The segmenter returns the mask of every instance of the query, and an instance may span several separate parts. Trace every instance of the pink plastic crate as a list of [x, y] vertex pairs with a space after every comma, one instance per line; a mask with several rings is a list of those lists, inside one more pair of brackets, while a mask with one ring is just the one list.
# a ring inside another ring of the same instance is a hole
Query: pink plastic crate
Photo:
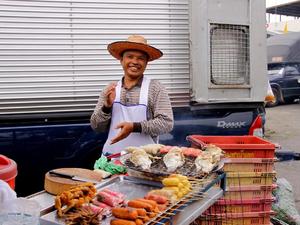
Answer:
[[276, 185], [268, 185], [270, 186], [262, 185], [254, 185], [256, 186], [252, 186], [232, 187], [227, 187], [227, 189], [224, 195], [221, 199], [229, 201], [236, 200], [252, 200], [259, 199], [257, 200], [264, 199], [271, 199], [272, 197], [272, 192], [276, 187]]
[[262, 199], [242, 200], [226, 200], [222, 199], [224, 200], [219, 200], [208, 210], [209, 212], [214, 214], [219, 213], [234, 213], [253, 212], [266, 212], [271, 211], [273, 199]]
[[275, 145], [261, 138], [254, 136], [213, 136], [193, 135], [187, 136], [187, 140], [191, 143], [192, 147], [203, 149], [202, 148], [210, 143], [219, 147], [225, 151], [225, 156], [229, 158], [275, 158]]
[[266, 158], [226, 158], [224, 161], [224, 166], [223, 168], [225, 172], [273, 172], [274, 166], [274, 159]]
[[212, 214], [208, 214], [208, 211], [206, 211], [203, 216], [202, 216], [196, 220], [197, 224], [202, 225], [255, 225], [270, 225], [270, 216], [274, 214], [275, 213], [271, 211], [269, 212], [254, 212], [232, 213], [228, 213]]

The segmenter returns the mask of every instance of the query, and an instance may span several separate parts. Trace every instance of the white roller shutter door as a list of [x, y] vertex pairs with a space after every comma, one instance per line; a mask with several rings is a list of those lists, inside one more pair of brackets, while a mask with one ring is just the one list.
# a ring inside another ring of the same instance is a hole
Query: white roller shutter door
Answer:
[[189, 90], [190, 86], [189, 63], [189, 31], [188, 0], [89, 0], [85, 1], [73, 0], [0, 0], [0, 116], [15, 115], [30, 115], [34, 117], [46, 113], [63, 113], [67, 112], [88, 114], [92, 112], [102, 88], [110, 82], [121, 78], [122, 70], [119, 62], [109, 55], [106, 49], [107, 44], [111, 42], [125, 39], [131, 34], [142, 34], [147, 38], [149, 43], [164, 51], [164, 57], [149, 64], [145, 74], [154, 79], [158, 79], [167, 87], [173, 106], [186, 106], [189, 102], [190, 97]]

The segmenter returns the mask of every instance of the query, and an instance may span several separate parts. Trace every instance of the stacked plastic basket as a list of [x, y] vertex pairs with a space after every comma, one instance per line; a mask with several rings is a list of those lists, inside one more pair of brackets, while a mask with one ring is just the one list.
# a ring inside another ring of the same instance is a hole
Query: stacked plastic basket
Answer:
[[272, 201], [272, 191], [275, 187], [274, 183], [275, 173], [273, 170], [275, 153], [275, 145], [258, 137], [252, 136], [209, 136], [193, 135], [188, 137], [193, 147], [201, 148], [208, 144], [213, 144], [221, 148], [225, 153], [225, 159], [224, 170], [226, 173], [226, 191], [224, 197], [218, 201], [211, 207], [197, 220], [197, 224], [205, 224], [209, 225], [213, 224], [224, 225], [270, 225], [270, 216], [274, 213], [271, 211]]

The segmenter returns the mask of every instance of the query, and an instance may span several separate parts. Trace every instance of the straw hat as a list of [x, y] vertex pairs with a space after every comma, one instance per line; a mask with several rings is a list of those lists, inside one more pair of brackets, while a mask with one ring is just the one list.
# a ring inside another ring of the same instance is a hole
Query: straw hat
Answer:
[[163, 54], [160, 50], [154, 47], [147, 44], [147, 40], [142, 36], [138, 35], [130, 35], [126, 41], [119, 41], [109, 44], [107, 48], [111, 55], [117, 59], [121, 59], [123, 52], [127, 50], [138, 50], [144, 52], [149, 56], [148, 61], [152, 61], [157, 59], [161, 57]]

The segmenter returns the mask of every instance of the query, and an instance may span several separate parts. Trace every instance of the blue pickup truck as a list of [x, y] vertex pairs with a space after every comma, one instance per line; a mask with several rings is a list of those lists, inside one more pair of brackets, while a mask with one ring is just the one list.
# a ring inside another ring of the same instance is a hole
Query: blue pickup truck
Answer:
[[[2, 123], [0, 129], [0, 154], [3, 154], [15, 160], [18, 166], [18, 175], [16, 181], [16, 190], [19, 195], [25, 196], [43, 189], [44, 176], [46, 172], [54, 168], [67, 167], [79, 167], [92, 169], [95, 160], [99, 158], [102, 150], [102, 147], [106, 140], [107, 133], [96, 133], [90, 128], [88, 117], [84, 118], [75, 118], [45, 122], [29, 121], [14, 121]], [[193, 134], [212, 135], [251, 135], [255, 132], [260, 134], [263, 126], [261, 117], [264, 113], [264, 109], [262, 104], [248, 104], [232, 105], [224, 105], [217, 108], [192, 107], [174, 108], [175, 125], [172, 133], [160, 136], [160, 143], [170, 145], [187, 146], [190, 144], [186, 141], [186, 137]]]
[[164, 56], [147, 67], [146, 76], [161, 81], [168, 91], [174, 112], [175, 124], [173, 131], [160, 137], [160, 142], [164, 144], [187, 146], [186, 136], [194, 134], [213, 135], [262, 135], [264, 112], [264, 99], [267, 92], [267, 77], [260, 74], [266, 74], [266, 57], [256, 57], [266, 55], [265, 36], [265, 3], [260, 0], [241, 0], [237, 1], [213, 0], [150, 1], [146, 0], [132, 1], [117, 0], [111, 1], [96, 0], [92, 1], [48, 1], [42, 4], [36, 1], [27, 1], [23, 5], [20, 1], [0, 2], [0, 7], [3, 11], [0, 36], [0, 153], [16, 161], [18, 166], [18, 175], [16, 179], [16, 190], [19, 196], [25, 196], [43, 189], [44, 176], [47, 171], [60, 167], [75, 167], [92, 168], [95, 161], [100, 155], [108, 133], [96, 133], [90, 128], [89, 119], [97, 101], [100, 92], [109, 82], [119, 80], [122, 75], [122, 70], [118, 62], [111, 57], [106, 49], [107, 44], [119, 40], [123, 40], [131, 34], [140, 34], [145, 36], [151, 45], [156, 46], [164, 52]]

